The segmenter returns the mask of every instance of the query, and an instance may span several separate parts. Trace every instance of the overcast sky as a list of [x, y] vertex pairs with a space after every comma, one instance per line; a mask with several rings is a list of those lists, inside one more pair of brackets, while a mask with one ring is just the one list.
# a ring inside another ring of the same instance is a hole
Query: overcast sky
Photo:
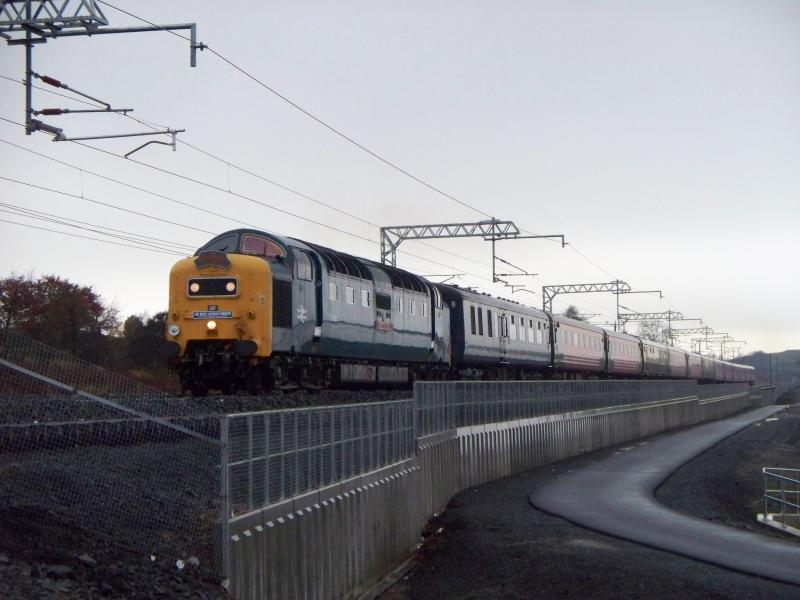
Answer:
[[[540, 276], [515, 280], [535, 293], [516, 292], [514, 300], [541, 307], [541, 285], [623, 279], [638, 289], [661, 289], [666, 294], [621, 297], [621, 304], [636, 311], [677, 310], [748, 343], [742, 352], [798, 348], [800, 280], [800, 7], [797, 1], [726, 2], [242, 2], [232, 6], [209, 2], [117, 0], [116, 5], [159, 24], [197, 22], [198, 38], [256, 77], [388, 160], [477, 209], [536, 233], [564, 233], [571, 248], [543, 240], [500, 242], [498, 255]], [[69, 197], [0, 179], [0, 202], [196, 247], [215, 234], [244, 223], [378, 260], [378, 226], [479, 220], [486, 217], [426, 188], [351, 145], [207, 52], [198, 54], [198, 68], [190, 68], [187, 42], [163, 32], [53, 40], [34, 49], [34, 69], [133, 112], [139, 119], [188, 130], [178, 138], [224, 159], [219, 162], [188, 147], [149, 146], [132, 158], [218, 187], [219, 191], [73, 143], [54, 143], [43, 132], [27, 137], [21, 128], [0, 120], [0, 139], [69, 163], [63, 165], [0, 142], [0, 176], [73, 194]], [[0, 273], [54, 273], [93, 287], [127, 314], [165, 309], [169, 267], [179, 256], [100, 243], [0, 222]], [[400, 254], [398, 265], [420, 273], [466, 273], [456, 281], [510, 298], [510, 289], [491, 284], [490, 245], [479, 240], [403, 244], [402, 249], [435, 262]], [[146, 130], [141, 124], [113, 115], [45, 117], [71, 137]], [[609, 294], [558, 296], [556, 311], [573, 303], [599, 323], [614, 318], [614, 297]], [[24, 120], [23, 86], [0, 78], [0, 118]], [[0, 76], [23, 78], [24, 48], [0, 46]], [[98, 238], [102, 235], [3, 212], [0, 219]], [[239, 166], [359, 217], [355, 220], [240, 171]], [[91, 142], [97, 148], [124, 155], [145, 138]], [[35, 90], [34, 107], [82, 107], [78, 104]], [[142, 24], [105, 6], [112, 27]], [[159, 194], [136, 191], [91, 175], [88, 170]], [[92, 200], [177, 223], [166, 223], [87, 201]], [[265, 204], [344, 231], [350, 235], [276, 211]], [[224, 215], [213, 216], [177, 202]]]

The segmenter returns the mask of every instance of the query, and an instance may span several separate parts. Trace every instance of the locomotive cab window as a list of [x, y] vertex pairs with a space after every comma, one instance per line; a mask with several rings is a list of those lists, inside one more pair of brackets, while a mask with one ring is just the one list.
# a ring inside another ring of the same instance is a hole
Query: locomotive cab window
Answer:
[[237, 246], [237, 234], [229, 234], [231, 235], [226, 235], [208, 244], [201, 249], [203, 251], [209, 251], [230, 252], [235, 250]]
[[249, 234], [243, 236], [241, 244], [241, 253], [248, 254], [268, 258], [279, 259], [286, 256], [286, 251], [280, 246], [274, 242], [260, 236]]

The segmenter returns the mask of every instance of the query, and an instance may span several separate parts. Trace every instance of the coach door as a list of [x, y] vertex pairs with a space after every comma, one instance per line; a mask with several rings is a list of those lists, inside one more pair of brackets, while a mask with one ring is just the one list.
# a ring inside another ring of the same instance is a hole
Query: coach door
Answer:
[[500, 360], [504, 362], [507, 360], [509, 337], [509, 330], [508, 315], [504, 313], [499, 315], [498, 322], [498, 332], [500, 351]]

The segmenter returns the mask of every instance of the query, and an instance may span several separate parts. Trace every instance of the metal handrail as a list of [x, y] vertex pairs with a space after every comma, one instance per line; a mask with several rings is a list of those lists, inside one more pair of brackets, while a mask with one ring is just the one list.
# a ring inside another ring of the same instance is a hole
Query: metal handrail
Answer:
[[[800, 518], [800, 469], [768, 467], [763, 467], [762, 472], [764, 480], [764, 519], [777, 520], [776, 517], [780, 516], [779, 522], [786, 528], [786, 518]], [[780, 508], [780, 512], [769, 513], [770, 502], [776, 503]], [[778, 484], [778, 488], [769, 486]]]

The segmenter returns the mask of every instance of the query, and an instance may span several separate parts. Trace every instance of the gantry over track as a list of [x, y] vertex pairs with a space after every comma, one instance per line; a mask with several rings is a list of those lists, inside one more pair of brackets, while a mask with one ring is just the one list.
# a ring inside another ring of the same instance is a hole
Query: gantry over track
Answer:
[[[564, 234], [538, 235], [523, 235], [520, 229], [511, 221], [490, 219], [477, 222], [411, 225], [384, 227], [380, 228], [381, 246], [381, 263], [396, 266], [397, 249], [402, 242], [408, 240], [467, 238], [479, 237], [492, 243], [492, 283], [502, 282], [511, 287], [517, 287], [500, 278], [506, 276], [534, 276], [534, 275], [496, 256], [495, 243], [504, 240], [537, 239], [560, 239], [562, 248], [566, 245]], [[519, 273], [497, 273], [495, 264], [497, 260], [520, 271]]]

